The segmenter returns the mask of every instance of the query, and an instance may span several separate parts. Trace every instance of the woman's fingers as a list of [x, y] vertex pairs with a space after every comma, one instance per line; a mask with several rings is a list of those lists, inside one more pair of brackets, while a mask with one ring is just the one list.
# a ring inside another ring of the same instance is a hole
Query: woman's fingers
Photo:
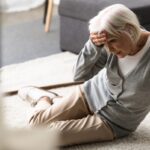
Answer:
[[98, 38], [106, 36], [106, 33], [100, 33], [100, 34], [96, 32], [97, 33], [91, 33], [90, 36], [94, 38], [96, 37], [100, 37]]
[[97, 42], [101, 43], [102, 41], [102, 43], [105, 42], [106, 42], [106, 37], [103, 37], [99, 38], [93, 38], [93, 42]]
[[100, 33], [102, 34], [96, 33], [91, 33], [90, 36], [90, 38], [95, 45], [99, 46], [105, 43], [107, 39], [106, 37], [106, 33]]

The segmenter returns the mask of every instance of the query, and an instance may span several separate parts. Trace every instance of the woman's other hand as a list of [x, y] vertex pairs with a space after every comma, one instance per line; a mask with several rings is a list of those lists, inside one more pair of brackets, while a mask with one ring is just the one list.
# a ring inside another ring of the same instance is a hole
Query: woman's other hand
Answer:
[[98, 32], [94, 33], [90, 33], [90, 38], [93, 43], [97, 46], [100, 46], [105, 44], [107, 40], [106, 33], [107, 32], [103, 32], [99, 33]]

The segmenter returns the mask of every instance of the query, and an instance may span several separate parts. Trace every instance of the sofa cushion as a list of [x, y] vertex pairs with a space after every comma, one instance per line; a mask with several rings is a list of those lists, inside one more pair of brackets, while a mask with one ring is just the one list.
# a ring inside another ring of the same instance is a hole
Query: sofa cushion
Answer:
[[125, 5], [134, 11], [137, 15], [142, 25], [147, 24], [149, 24], [150, 22], [149, 16], [150, 12], [150, 0], [138, 0], [134, 1], [130, 0], [90, 0], [92, 1], [84, 0], [61, 0], [60, 2], [59, 13], [60, 15], [67, 16], [73, 18], [75, 18], [81, 20], [87, 21], [98, 13], [103, 8], [116, 3], [120, 3]]

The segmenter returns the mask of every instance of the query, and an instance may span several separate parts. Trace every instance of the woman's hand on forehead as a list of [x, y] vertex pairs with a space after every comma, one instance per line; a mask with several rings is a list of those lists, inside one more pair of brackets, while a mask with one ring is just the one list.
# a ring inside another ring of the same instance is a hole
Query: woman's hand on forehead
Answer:
[[90, 33], [90, 38], [93, 43], [97, 46], [99, 46], [104, 45], [107, 41], [107, 35], [106, 31], [102, 31], [101, 33], [97, 32]]

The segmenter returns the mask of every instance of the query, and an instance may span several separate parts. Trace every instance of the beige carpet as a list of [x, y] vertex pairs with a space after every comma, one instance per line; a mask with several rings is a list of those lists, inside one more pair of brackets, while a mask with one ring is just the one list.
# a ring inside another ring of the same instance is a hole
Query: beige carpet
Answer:
[[33, 60], [18, 64], [15, 64], [3, 67], [0, 71], [1, 78], [1, 86], [3, 91], [5, 92], [18, 89], [23, 86], [30, 85], [40, 86], [47, 85], [51, 85], [59, 83], [69, 82], [73, 81], [72, 77], [73, 69], [73, 64], [75, 63], [77, 56], [77, 55], [68, 52], [64, 52], [64, 53], [57, 54], [50, 56]]
[[[59, 54], [37, 59], [22, 63], [8, 66], [5, 67], [0, 70], [1, 76], [1, 80], [2, 90], [5, 91], [16, 90], [21, 87], [27, 85], [31, 85], [40, 86], [73, 81], [72, 76], [72, 71], [73, 65], [78, 57], [73, 54], [68, 52], [64, 52]], [[97, 143], [82, 145], [78, 145], [70, 147], [64, 148], [62, 149], [73, 150], [125, 150], [123, 149], [130, 150], [150, 150], [150, 113], [142, 123], [139, 127], [137, 131], [130, 136], [126, 138], [121, 139], [111, 142]], [[23, 102], [18, 96], [14, 95], [12, 96], [8, 96], [3, 98], [3, 104], [1, 109], [3, 109], [3, 114], [4, 118], [3, 118], [5, 126], [16, 128], [21, 128], [26, 126], [31, 113], [33, 110], [28, 103]], [[59, 89], [54, 89], [58, 91], [63, 95], [68, 92], [68, 88], [63, 89], [65, 90]]]

